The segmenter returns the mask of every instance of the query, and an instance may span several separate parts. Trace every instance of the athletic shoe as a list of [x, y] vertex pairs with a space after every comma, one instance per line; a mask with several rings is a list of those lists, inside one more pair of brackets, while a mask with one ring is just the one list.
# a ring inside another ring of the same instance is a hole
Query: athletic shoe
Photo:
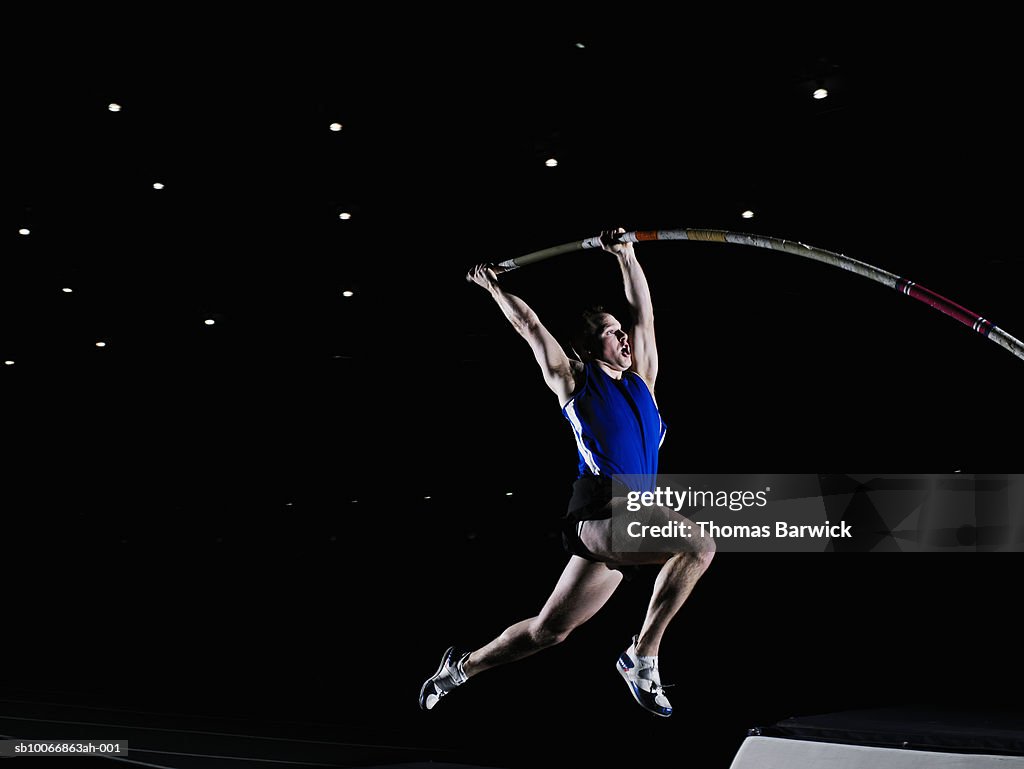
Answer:
[[442, 697], [467, 680], [467, 676], [463, 672], [461, 666], [468, 653], [457, 655], [453, 646], [444, 653], [438, 671], [422, 685], [419, 697], [419, 704], [421, 709], [428, 710], [432, 709]]
[[648, 665], [641, 661], [636, 651], [637, 636], [633, 636], [632, 643], [618, 658], [616, 667], [626, 682], [635, 699], [642, 707], [658, 716], [667, 717], [672, 714], [672, 707], [664, 692], [656, 661], [654, 665]]

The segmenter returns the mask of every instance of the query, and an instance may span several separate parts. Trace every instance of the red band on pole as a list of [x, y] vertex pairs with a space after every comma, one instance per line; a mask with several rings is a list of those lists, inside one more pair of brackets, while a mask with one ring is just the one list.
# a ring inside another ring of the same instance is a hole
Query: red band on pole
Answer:
[[903, 278], [898, 281], [896, 289], [955, 319], [987, 337], [993, 325], [990, 321], [933, 291], [917, 284], [913, 281]]

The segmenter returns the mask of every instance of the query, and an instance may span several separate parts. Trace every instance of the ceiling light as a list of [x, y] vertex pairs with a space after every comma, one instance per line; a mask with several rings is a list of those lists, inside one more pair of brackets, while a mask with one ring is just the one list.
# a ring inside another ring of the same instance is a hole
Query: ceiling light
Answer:
[[819, 88], [814, 91], [812, 95], [814, 99], [819, 100], [827, 98], [828, 94], [828, 90], [824, 88]]
[[742, 218], [746, 219], [750, 219], [754, 217], [754, 212], [751, 210], [746, 210], [741, 213]]
[[352, 218], [352, 214], [347, 212], [343, 212], [339, 214], [339, 219], [346, 220], [348, 220]]
[[205, 325], [211, 326], [215, 324], [215, 320], [213, 319], [206, 319], [204, 322]]
[[336, 123], [330, 123], [330, 130], [336, 132], [341, 131], [343, 127], [341, 123], [334, 122]]
[[553, 158], [550, 158], [545, 161], [545, 165], [548, 167], [555, 167], [559, 164], [558, 163], [557, 159]]
[[354, 294], [354, 292], [350, 290], [342, 291], [342, 295], [345, 297], [352, 297]]
[[159, 190], [165, 189], [164, 188], [164, 184], [159, 182], [157, 182], [152, 185], [154, 189]]
[[18, 231], [20, 235], [26, 236], [30, 234], [30, 229], [26, 228], [22, 228]]
[[62, 287], [62, 292], [67, 293], [72, 293], [72, 289], [69, 287], [64, 287], [63, 289]]
[[112, 112], [119, 112], [121, 109], [121, 105], [114, 103], [110, 103], [108, 106], [108, 110]]
[[106, 342], [100, 341], [99, 341], [95, 343], [95, 347], [99, 347], [101, 348], [106, 346]]

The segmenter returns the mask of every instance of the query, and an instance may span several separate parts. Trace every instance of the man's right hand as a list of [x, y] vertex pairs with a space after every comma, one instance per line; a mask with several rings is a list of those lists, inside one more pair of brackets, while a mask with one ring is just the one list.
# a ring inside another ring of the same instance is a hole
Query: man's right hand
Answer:
[[488, 290], [498, 287], [498, 280], [496, 274], [489, 264], [479, 264], [469, 270], [466, 276], [466, 280], [475, 283]]

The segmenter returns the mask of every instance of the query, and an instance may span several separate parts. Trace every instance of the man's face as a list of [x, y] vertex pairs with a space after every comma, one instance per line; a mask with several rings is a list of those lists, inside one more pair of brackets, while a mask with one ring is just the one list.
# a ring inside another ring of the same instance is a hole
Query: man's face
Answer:
[[632, 363], [631, 355], [632, 351], [627, 334], [623, 331], [620, 323], [611, 315], [607, 313], [602, 313], [590, 319], [595, 331], [591, 347], [591, 354], [594, 359], [603, 362], [615, 370], [625, 371], [631, 367]]

